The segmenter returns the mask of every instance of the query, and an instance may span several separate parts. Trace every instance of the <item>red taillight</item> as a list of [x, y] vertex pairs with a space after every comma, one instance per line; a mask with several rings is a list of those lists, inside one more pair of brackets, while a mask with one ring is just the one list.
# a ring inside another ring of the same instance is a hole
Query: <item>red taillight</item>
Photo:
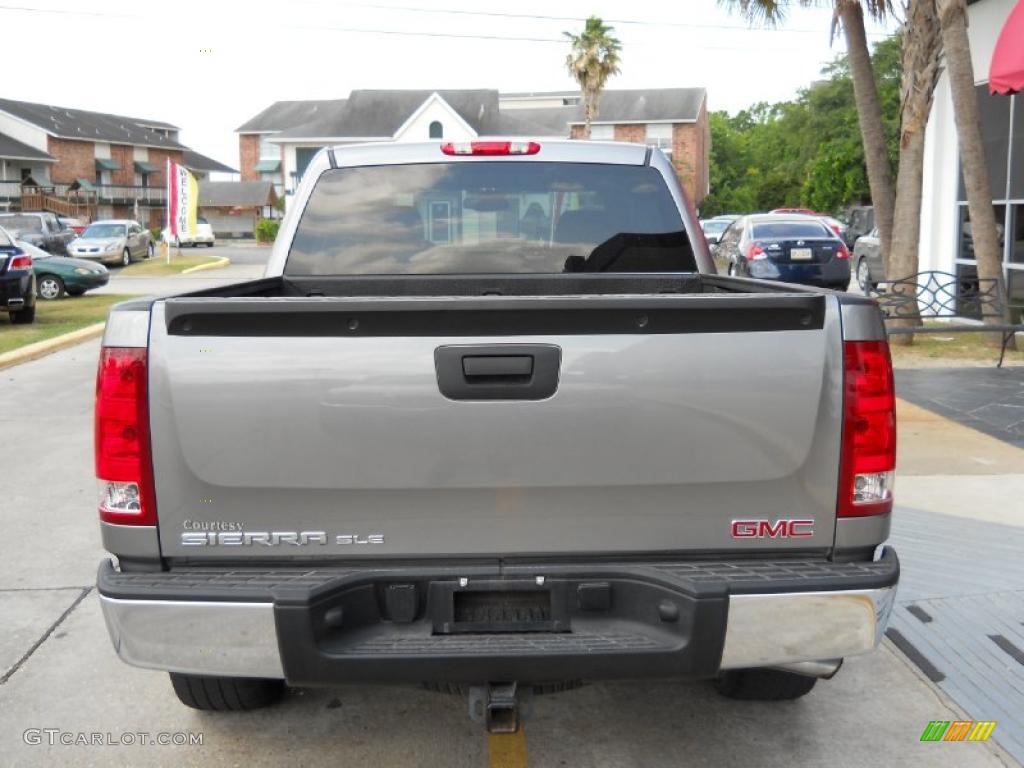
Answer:
[[892, 494], [896, 456], [896, 427], [894, 382], [888, 343], [883, 341], [846, 341], [844, 345], [844, 409], [840, 479], [837, 512], [838, 517], [856, 517], [888, 513], [892, 508]]
[[750, 260], [759, 260], [767, 258], [767, 254], [761, 246], [753, 244], [748, 248], [747, 259]]
[[8, 265], [8, 270], [25, 269], [31, 269], [33, 264], [32, 257], [21, 252], [17, 252], [11, 259]]
[[448, 155], [476, 155], [481, 156], [522, 155], [533, 155], [539, 153], [541, 147], [539, 143], [530, 141], [473, 141], [471, 142], [448, 142], [441, 144], [441, 151]]
[[840, 243], [837, 249], [836, 255], [838, 259], [847, 260], [851, 257], [848, 249], [844, 243]]
[[100, 496], [99, 515], [104, 522], [126, 525], [157, 525], [148, 417], [147, 350], [143, 348], [108, 347], [102, 349], [98, 368], [95, 410], [95, 464]]

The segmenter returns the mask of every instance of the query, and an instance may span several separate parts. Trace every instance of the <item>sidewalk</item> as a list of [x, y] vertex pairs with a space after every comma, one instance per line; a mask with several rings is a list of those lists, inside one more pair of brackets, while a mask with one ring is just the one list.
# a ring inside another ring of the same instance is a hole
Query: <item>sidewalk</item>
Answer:
[[901, 559], [901, 581], [887, 636], [927, 678], [975, 720], [996, 720], [993, 738], [1018, 761], [1024, 761], [1024, 505], [1024, 449], [907, 402], [897, 400], [898, 438], [896, 500], [891, 540]]

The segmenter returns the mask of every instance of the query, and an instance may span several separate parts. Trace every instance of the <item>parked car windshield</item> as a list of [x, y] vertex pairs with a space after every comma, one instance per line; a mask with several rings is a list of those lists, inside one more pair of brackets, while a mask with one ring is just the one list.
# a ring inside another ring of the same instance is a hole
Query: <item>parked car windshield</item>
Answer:
[[695, 257], [676, 205], [660, 173], [652, 167], [571, 163], [482, 161], [332, 169], [322, 174], [300, 219], [285, 267], [286, 275], [534, 273], [591, 272], [696, 271]]
[[5, 246], [5, 247], [13, 245], [13, 240], [6, 231], [2, 228], [0, 228], [0, 246]]
[[7, 215], [5, 216], [0, 216], [0, 222], [5, 228], [17, 230], [24, 232], [37, 232], [42, 231], [42, 221], [40, 217], [19, 215]]
[[719, 220], [709, 220], [703, 223], [703, 228], [706, 234], [721, 234], [732, 222], [728, 220]]
[[112, 238], [116, 238], [125, 236], [125, 225], [121, 224], [96, 224], [88, 227], [84, 232], [82, 238], [94, 238], [99, 239]]
[[800, 221], [785, 221], [783, 222], [775, 222], [754, 224], [752, 230], [752, 239], [768, 239], [809, 238], [832, 237], [833, 233], [822, 223], [811, 221], [804, 222]]

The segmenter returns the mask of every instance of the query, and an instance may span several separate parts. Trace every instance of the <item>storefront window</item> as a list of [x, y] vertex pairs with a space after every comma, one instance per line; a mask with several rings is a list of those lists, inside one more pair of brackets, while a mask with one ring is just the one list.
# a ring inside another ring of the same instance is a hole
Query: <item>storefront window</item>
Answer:
[[1008, 259], [1010, 263], [1024, 265], [1024, 204], [1018, 203], [1012, 206], [1012, 235], [1009, 255]]
[[[959, 236], [958, 259], [972, 261], [976, 258], [973, 244], [972, 225], [969, 210], [966, 203], [962, 203], [958, 206], [959, 212], [959, 224], [958, 228]], [[994, 204], [993, 209], [1001, 253], [1004, 249], [1005, 239], [1005, 218], [1006, 206], [1002, 204]]]

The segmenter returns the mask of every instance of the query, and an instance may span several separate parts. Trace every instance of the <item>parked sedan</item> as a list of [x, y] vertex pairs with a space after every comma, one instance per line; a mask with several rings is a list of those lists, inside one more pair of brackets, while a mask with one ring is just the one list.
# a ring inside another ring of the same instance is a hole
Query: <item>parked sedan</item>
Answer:
[[741, 217], [727, 229], [720, 241], [717, 257], [728, 264], [728, 274], [733, 275], [827, 287], [842, 290], [847, 288], [850, 278], [850, 255], [845, 245], [825, 223], [818, 218], [800, 214], [760, 214]]
[[707, 219], [700, 222], [702, 228], [708, 243], [712, 245], [717, 244], [722, 233], [728, 228], [730, 221], [726, 219]]
[[150, 232], [135, 221], [127, 220], [102, 220], [91, 223], [81, 237], [72, 242], [69, 248], [69, 256], [98, 261], [108, 264], [118, 264], [126, 267], [134, 260], [152, 257], [155, 251]]
[[90, 289], [100, 287], [108, 283], [110, 275], [105, 266], [87, 260], [68, 257], [56, 257], [30, 244], [19, 241], [15, 244], [32, 257], [32, 267], [36, 277], [36, 289], [39, 297], [49, 300], [60, 298], [65, 295], [78, 296]]
[[212, 227], [204, 217], [198, 217], [196, 232], [194, 236], [172, 237], [169, 230], [165, 228], [162, 232], [162, 237], [164, 241], [169, 243], [173, 246], [186, 246], [197, 247], [201, 244], [212, 248], [215, 244], [215, 237]]
[[7, 311], [12, 324], [31, 324], [35, 318], [36, 283], [32, 267], [32, 257], [21, 249], [10, 234], [0, 227], [0, 311]]
[[858, 238], [854, 245], [853, 258], [855, 274], [858, 285], [863, 292], [867, 294], [874, 290], [878, 282], [884, 280], [884, 267], [881, 256], [879, 234], [876, 227], [868, 233]]

